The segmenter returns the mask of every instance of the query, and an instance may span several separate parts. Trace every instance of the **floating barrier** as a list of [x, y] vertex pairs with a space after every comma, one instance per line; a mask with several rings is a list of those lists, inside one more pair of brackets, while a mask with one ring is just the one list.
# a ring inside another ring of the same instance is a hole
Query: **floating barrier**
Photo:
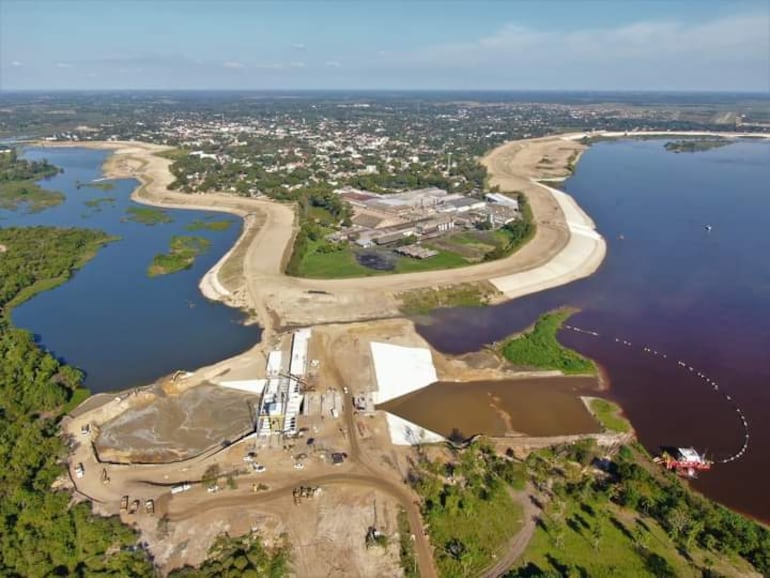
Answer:
[[[715, 460], [715, 462], [723, 464], [732, 462], [742, 457], [747, 453], [750, 439], [748, 421], [744, 415], [742, 410], [734, 401], [731, 395], [723, 391], [722, 394], [725, 400], [732, 405], [739, 417], [744, 433], [742, 446], [737, 452], [730, 456], [722, 459]], [[682, 360], [678, 360], [677, 365], [690, 373], [696, 374], [698, 378], [711, 385], [714, 391], [720, 391], [719, 384], [714, 380], [701, 371], [697, 371], [694, 367]], [[595, 337], [603, 337], [597, 332], [566, 324], [562, 326], [568, 330], [581, 334], [589, 335]], [[641, 352], [665, 359], [668, 359], [667, 354], [646, 345], [641, 348]], [[626, 339], [613, 337], [614, 342], [621, 344], [627, 347], [633, 347], [632, 342]]]

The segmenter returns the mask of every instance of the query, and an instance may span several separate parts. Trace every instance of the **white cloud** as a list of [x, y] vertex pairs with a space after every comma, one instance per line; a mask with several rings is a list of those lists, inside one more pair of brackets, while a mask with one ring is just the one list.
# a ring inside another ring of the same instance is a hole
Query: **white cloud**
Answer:
[[382, 66], [405, 71], [454, 71], [483, 76], [508, 84], [530, 87], [544, 79], [552, 79], [552, 84], [574, 84], [574, 79], [605, 86], [622, 77], [617, 86], [632, 88], [628, 82], [639, 78], [639, 85], [657, 89], [655, 82], [702, 89], [705, 85], [725, 90], [746, 88], [735, 83], [770, 86], [770, 15], [766, 12], [731, 16], [698, 23], [671, 21], [642, 21], [614, 28], [596, 28], [564, 32], [532, 28], [509, 23], [490, 34], [473, 41], [440, 43], [408, 51], [380, 53]]
[[70, 63], [64, 62], [58, 62], [55, 64], [56, 68], [65, 69], [72, 68], [72, 66]]
[[292, 62], [288, 63], [288, 68], [304, 68], [305, 64], [304, 62], [300, 62], [296, 61], [298, 62]]
[[234, 61], [227, 61], [223, 63], [223, 67], [229, 69], [241, 69], [245, 66], [242, 63]]
[[306, 45], [302, 43], [296, 43], [291, 46], [296, 50], [304, 50], [306, 49]]
[[17, 60], [15, 60], [11, 62], [11, 66], [14, 67], [19, 67], [23, 66], [23, 63]]
[[324, 64], [325, 67], [332, 68], [339, 68], [342, 66], [340, 62], [336, 61], [326, 61]]

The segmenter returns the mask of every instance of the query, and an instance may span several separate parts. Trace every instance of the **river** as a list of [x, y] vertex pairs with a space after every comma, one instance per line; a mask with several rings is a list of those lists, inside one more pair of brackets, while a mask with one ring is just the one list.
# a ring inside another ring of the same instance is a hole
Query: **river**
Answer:
[[591, 216], [608, 242], [608, 257], [594, 276], [565, 286], [484, 309], [454, 309], [438, 311], [418, 326], [420, 333], [439, 350], [450, 353], [469, 352], [527, 326], [544, 311], [565, 304], [583, 309], [569, 321], [572, 325], [599, 333], [599, 337], [562, 330], [559, 341], [600, 362], [612, 381], [608, 396], [621, 404], [647, 449], [654, 452], [663, 445], [694, 446], [718, 460], [737, 454], [745, 440], [741, 416], [746, 416], [750, 435], [748, 451], [733, 462], [716, 465], [692, 484], [703, 493], [729, 506], [770, 522], [770, 463], [767, 458], [770, 447], [770, 186], [770, 142], [740, 140], [728, 146], [699, 153], [675, 153], [663, 150], [664, 140], [628, 140], [595, 143], [583, 156], [574, 175], [562, 185]]
[[[130, 200], [130, 195], [138, 183], [133, 179], [110, 180], [115, 186], [110, 190], [76, 186], [103, 177], [101, 166], [110, 152], [76, 148], [31, 148], [25, 149], [24, 157], [34, 161], [46, 158], [65, 172], [40, 182], [43, 187], [64, 193], [67, 199], [58, 206], [36, 213], [0, 210], [0, 227], [41, 225], [100, 229], [121, 238], [101, 249], [97, 256], [63, 285], [40, 294], [15, 309], [12, 314], [13, 324], [35, 333], [43, 347], [62, 360], [86, 372], [85, 385], [95, 392], [111, 391], [148, 383], [178, 369], [193, 369], [216, 362], [244, 351], [260, 340], [260, 327], [243, 325], [244, 314], [204, 298], [197, 287], [200, 279], [237, 240], [242, 226], [241, 219], [231, 215], [204, 211], [166, 210], [173, 222], [151, 226], [126, 220], [126, 208], [143, 206]], [[202, 236], [212, 241], [209, 250], [198, 257], [191, 269], [150, 279], [145, 273], [154, 256], [167, 251], [172, 235]], [[226, 231], [186, 231], [185, 227], [196, 220], [211, 220], [231, 222]], [[101, 202], [98, 207], [89, 207], [85, 201], [113, 197], [114, 202]]]

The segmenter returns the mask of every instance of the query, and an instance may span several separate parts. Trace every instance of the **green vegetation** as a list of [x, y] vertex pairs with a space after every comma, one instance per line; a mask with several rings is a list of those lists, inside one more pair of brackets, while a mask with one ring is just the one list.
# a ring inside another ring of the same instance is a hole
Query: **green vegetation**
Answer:
[[533, 238], [536, 232], [536, 226], [531, 208], [524, 194], [518, 194], [517, 197], [521, 214], [521, 218], [515, 220], [507, 224], [497, 231], [496, 234], [503, 237], [503, 241], [494, 249], [488, 252], [484, 257], [484, 261], [491, 261], [506, 257], [512, 254]]
[[397, 295], [401, 302], [400, 308], [403, 313], [409, 315], [424, 314], [438, 308], [455, 307], [474, 307], [485, 306], [497, 292], [491, 285], [484, 283], [467, 283], [448, 286], [414, 290]]
[[22, 205], [26, 205], [28, 212], [38, 212], [57, 205], [64, 201], [65, 197], [62, 193], [46, 190], [36, 184], [37, 180], [57, 174], [60, 170], [46, 161], [29, 161], [19, 158], [15, 149], [11, 149], [7, 151], [0, 151], [0, 209], [16, 210]]
[[574, 351], [564, 347], [558, 342], [556, 335], [561, 325], [575, 312], [567, 309], [563, 309], [544, 314], [538, 319], [533, 329], [523, 334], [503, 342], [500, 346], [500, 351], [505, 358], [512, 363], [519, 366], [543, 369], [558, 370], [566, 374], [573, 374], [596, 373], [596, 368], [593, 362]]
[[287, 273], [309, 278], [342, 278], [380, 275], [387, 272], [367, 268], [357, 262], [354, 253], [350, 248], [344, 247], [332, 252], [323, 252], [315, 250], [319, 245], [308, 244], [308, 251], [300, 262], [297, 268], [287, 269]]
[[172, 578], [242, 578], [282, 578], [288, 574], [289, 556], [288, 548], [285, 544], [269, 549], [265, 548], [257, 535], [254, 534], [238, 538], [230, 538], [223, 536], [217, 539], [209, 551], [207, 560], [198, 568], [185, 567], [174, 571], [168, 576]]
[[93, 516], [87, 504], [72, 505], [68, 493], [51, 491], [51, 485], [64, 472], [65, 442], [58, 435], [58, 423], [65, 407], [70, 407], [87, 393], [80, 388], [81, 375], [77, 370], [61, 364], [54, 357], [38, 348], [31, 333], [11, 327], [8, 315], [11, 307], [36, 293], [64, 282], [110, 238], [97, 231], [33, 227], [0, 229], [0, 243], [8, 249], [0, 257], [0, 374], [0, 457], [3, 464], [0, 473], [0, 576], [152, 576], [152, 568], [144, 552], [132, 549], [138, 537], [117, 519]]
[[[529, 455], [526, 461], [527, 472], [543, 506], [543, 513], [533, 538], [515, 569], [508, 573], [508, 578], [528, 576], [727, 576], [743, 576], [751, 573], [750, 563], [764, 576], [770, 568], [770, 532], [765, 528], [706, 499], [690, 490], [676, 476], [656, 467], [638, 446], [623, 446], [610, 460], [606, 460], [606, 449], [597, 448], [591, 439], [571, 445], [541, 450]], [[586, 467], [603, 459], [601, 469]]]
[[95, 210], [101, 210], [101, 206], [104, 204], [114, 205], [116, 199], [113, 197], [102, 197], [93, 199], [84, 201], [84, 205]]
[[701, 152], [730, 145], [732, 141], [724, 138], [712, 137], [714, 138], [692, 139], [685, 139], [666, 142], [664, 146], [665, 150], [676, 153], [689, 152]]
[[22, 181], [18, 182], [0, 182], [0, 209], [13, 210], [17, 210], [22, 205], [26, 205], [28, 212], [33, 213], [42, 211], [60, 204], [64, 201], [65, 197], [62, 193], [46, 190], [31, 181]]
[[113, 190], [115, 187], [115, 183], [110, 181], [97, 181], [93, 182], [83, 183], [78, 183], [77, 186], [78, 189], [83, 187], [97, 189], [104, 192]]
[[207, 251], [210, 246], [210, 241], [202, 237], [184, 236], [173, 236], [170, 243], [170, 248], [168, 253], [160, 254], [155, 256], [152, 263], [148, 269], [148, 276], [154, 277], [173, 273], [190, 268], [193, 264], [197, 256]]
[[179, 148], [176, 148], [165, 151], [154, 153], [158, 156], [174, 161], [179, 161], [184, 159], [189, 158], [189, 151], [185, 149]]
[[[398, 257], [394, 271], [396, 273], [405, 273], [426, 271], [456, 268], [465, 266], [469, 264], [467, 260], [458, 254], [446, 251], [438, 250], [438, 254], [432, 257], [425, 259], [415, 259], [408, 257]], [[436, 249], [436, 248], [424, 243], [425, 248]]]
[[519, 531], [523, 523], [521, 508], [511, 495], [511, 488], [519, 468], [512, 460], [496, 455], [490, 445], [482, 440], [476, 440], [463, 450], [458, 450], [451, 460], [437, 459], [431, 460], [421, 453], [419, 460], [410, 473], [410, 482], [422, 499], [422, 511], [435, 551], [436, 562], [441, 576], [476, 576], [499, 555], [513, 535]]
[[400, 508], [397, 516], [397, 520], [399, 537], [399, 553], [400, 565], [404, 572], [404, 578], [419, 578], [420, 576], [416, 559], [415, 548], [407, 515], [404, 509]]
[[570, 155], [567, 161], [566, 167], [569, 173], [573, 173], [576, 167], [577, 161], [581, 152], [575, 149]]
[[621, 408], [617, 404], [601, 398], [586, 398], [591, 412], [601, 424], [605, 430], [613, 432], [627, 433], [631, 431], [631, 425], [629, 421], [623, 417]]
[[173, 222], [172, 216], [171, 218], [166, 211], [151, 207], [132, 207], [127, 208], [127, 215], [124, 220], [143, 224], [151, 226]]
[[193, 232], [200, 231], [227, 231], [232, 224], [232, 221], [226, 220], [220, 220], [216, 221], [197, 219], [185, 227], [185, 230]]

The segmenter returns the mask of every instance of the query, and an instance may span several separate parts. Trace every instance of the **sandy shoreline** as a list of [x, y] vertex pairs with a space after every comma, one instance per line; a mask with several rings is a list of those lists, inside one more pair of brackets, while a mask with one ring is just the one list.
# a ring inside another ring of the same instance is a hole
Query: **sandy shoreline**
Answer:
[[[489, 281], [502, 293], [502, 299], [512, 299], [562, 285], [590, 275], [600, 267], [606, 253], [606, 244], [591, 219], [568, 194], [542, 184], [539, 180], [558, 180], [569, 176], [568, 164], [576, 164], [587, 147], [578, 141], [585, 136], [699, 136], [716, 133], [605, 133], [575, 133], [509, 142], [489, 152], [482, 160], [490, 173], [490, 184], [499, 186], [502, 191], [526, 193], [537, 227], [535, 237], [517, 252], [501, 260], [448, 270], [350, 279], [306, 279], [285, 276], [283, 269], [292, 247], [297, 224], [293, 206], [264, 199], [245, 198], [221, 193], [188, 194], [167, 190], [174, 178], [169, 169], [172, 161], [155, 155], [171, 147], [138, 142], [42, 142], [42, 146], [87, 147], [114, 151], [104, 164], [105, 176], [112, 178], [136, 178], [142, 184], [132, 192], [132, 199], [140, 203], [164, 208], [220, 211], [238, 215], [245, 220], [238, 242], [200, 279], [199, 288], [207, 298], [248, 310], [255, 315], [263, 329], [263, 341], [253, 349], [264, 351], [281, 327], [372, 320], [400, 316], [398, 294], [412, 289]], [[220, 274], [225, 267], [233, 269], [225, 281]], [[728, 136], [748, 136], [741, 133], [723, 133]], [[224, 362], [211, 367], [222, 369]]]

